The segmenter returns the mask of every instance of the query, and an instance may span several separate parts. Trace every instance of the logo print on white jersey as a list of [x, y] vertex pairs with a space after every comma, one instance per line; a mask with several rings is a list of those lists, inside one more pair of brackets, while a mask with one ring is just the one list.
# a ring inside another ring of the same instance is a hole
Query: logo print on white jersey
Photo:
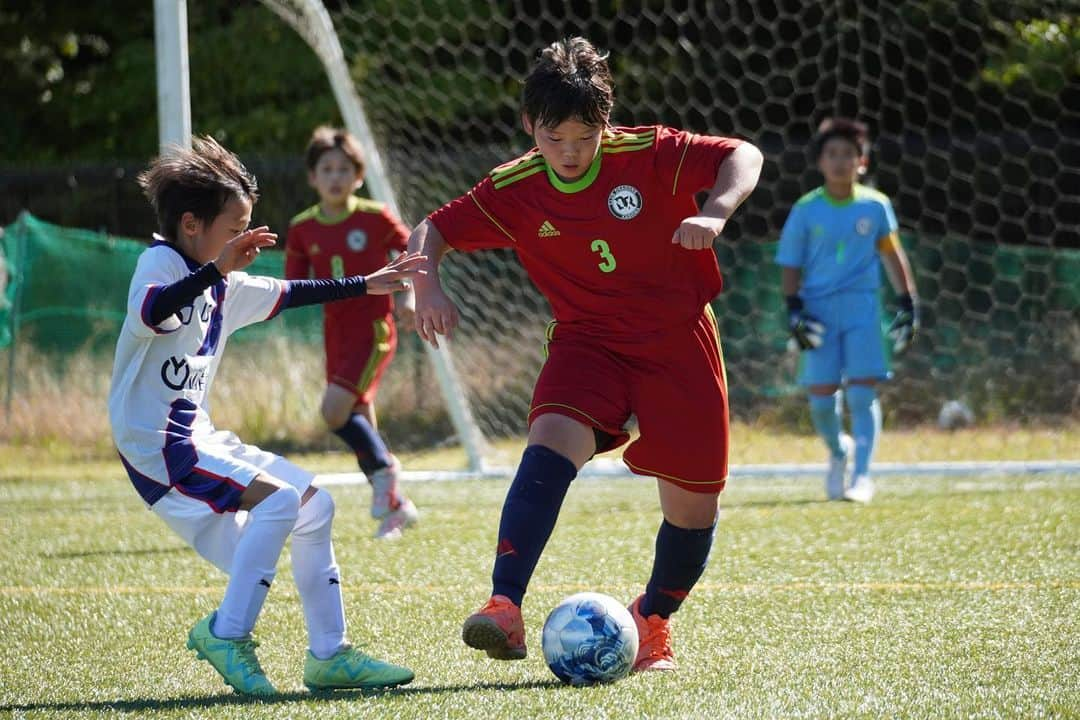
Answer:
[[206, 367], [192, 367], [185, 358], [170, 357], [161, 365], [161, 378], [164, 384], [172, 390], [179, 391], [186, 389], [193, 390], [205, 390], [205, 381]]
[[862, 217], [857, 220], [855, 228], [857, 233], [862, 236], [868, 235], [872, 229], [872, 222], [870, 218], [866, 217]]
[[642, 208], [642, 197], [638, 189], [630, 185], [621, 185], [614, 188], [610, 193], [607, 201], [608, 207], [613, 216], [622, 220], [629, 220], [637, 216]]
[[194, 315], [194, 303], [181, 307], [175, 314], [177, 318], [178, 318], [182, 325], [189, 325]]
[[356, 252], [360, 252], [364, 250], [367, 244], [367, 233], [359, 229], [353, 229], [347, 235], [346, 242], [349, 249]]
[[178, 359], [174, 357], [171, 357], [164, 362], [161, 368], [161, 378], [165, 385], [174, 390], [182, 390], [189, 379], [190, 374], [190, 370], [185, 358]]

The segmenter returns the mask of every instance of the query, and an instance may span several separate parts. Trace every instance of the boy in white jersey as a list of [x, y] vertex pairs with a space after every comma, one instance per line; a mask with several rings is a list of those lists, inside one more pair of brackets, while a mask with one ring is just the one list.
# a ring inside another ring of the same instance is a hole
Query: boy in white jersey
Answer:
[[335, 504], [327, 492], [312, 485], [313, 475], [278, 456], [241, 442], [232, 432], [215, 429], [207, 413], [209, 390], [230, 333], [246, 325], [271, 318], [283, 309], [368, 294], [385, 294], [406, 288], [422, 258], [405, 254], [373, 274], [332, 280], [284, 281], [240, 272], [277, 237], [264, 226], [247, 230], [257, 195], [257, 182], [235, 156], [209, 137], [194, 140], [193, 150], [178, 149], [153, 161], [138, 181], [157, 213], [161, 235], [140, 257], [129, 290], [127, 315], [117, 345], [109, 402], [110, 419], [117, 450], [136, 490], [151, 509], [201, 555], [230, 576], [221, 605], [191, 628], [187, 645], [209, 663], [241, 694], [265, 696], [276, 692], [259, 665], [251, 633], [275, 575], [277, 560], [291, 533], [293, 573], [302, 602], [309, 638], [303, 681], [312, 690], [389, 687], [411, 682], [412, 671], [368, 657], [347, 643], [340, 580], [330, 535]]
[[[868, 469], [881, 428], [881, 412], [874, 385], [889, 376], [880, 327], [880, 273], [883, 265], [895, 290], [900, 309], [889, 331], [896, 353], [908, 348], [918, 328], [915, 281], [897, 233], [898, 225], [889, 199], [884, 195], [857, 182], [867, 169], [869, 146], [867, 127], [846, 118], [831, 118], [821, 124], [814, 146], [825, 184], [799, 199], [792, 209], [781, 234], [775, 262], [782, 266], [782, 285], [787, 304], [792, 341], [802, 352], [799, 382], [808, 389], [812, 423], [831, 453], [826, 481], [827, 498], [869, 502], [874, 490]], [[843, 434], [839, 389], [844, 381], [853, 437]], [[851, 483], [845, 481], [846, 468], [850, 455], [855, 455]]]

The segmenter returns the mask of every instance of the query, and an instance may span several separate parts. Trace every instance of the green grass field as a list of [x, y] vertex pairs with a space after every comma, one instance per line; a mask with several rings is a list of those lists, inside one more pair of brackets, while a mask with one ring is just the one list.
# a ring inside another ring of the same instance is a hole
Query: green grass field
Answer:
[[9, 462], [0, 463], [0, 622], [4, 661], [0, 666], [0, 717], [301, 718], [567, 718], [1080, 717], [1080, 477], [1063, 475], [978, 478], [884, 478], [872, 506], [823, 503], [818, 481], [744, 480], [730, 484], [710, 568], [675, 620], [675, 649], [682, 669], [676, 674], [634, 676], [609, 686], [577, 689], [560, 685], [543, 663], [539, 639], [545, 613], [566, 594], [585, 589], [606, 592], [627, 603], [644, 587], [659, 517], [652, 480], [584, 480], [574, 485], [525, 604], [531, 656], [518, 664], [489, 661], [460, 643], [460, 622], [486, 598], [495, 530], [506, 482], [414, 483], [408, 489], [425, 513], [422, 524], [397, 544], [372, 541], [365, 486], [335, 486], [337, 555], [343, 570], [351, 637], [368, 651], [414, 668], [416, 682], [393, 692], [310, 697], [300, 684], [305, 632], [286, 553], [257, 631], [263, 665], [284, 696], [272, 702], [249, 702], [232, 695], [208, 665], [197, 661], [182, 645], [188, 628], [220, 600], [225, 577], [196, 556], [141, 504], [113, 461], [48, 461], [43, 454], [26, 462], [0, 452]]

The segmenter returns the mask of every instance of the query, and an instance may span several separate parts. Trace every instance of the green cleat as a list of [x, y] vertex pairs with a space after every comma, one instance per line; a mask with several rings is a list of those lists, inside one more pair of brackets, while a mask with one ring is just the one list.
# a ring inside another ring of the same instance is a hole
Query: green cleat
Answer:
[[414, 673], [407, 668], [387, 663], [371, 657], [357, 650], [350, 645], [345, 645], [341, 650], [327, 660], [319, 660], [308, 650], [304, 670], [304, 684], [313, 692], [341, 689], [370, 689], [389, 688], [410, 683], [414, 678]]
[[216, 611], [201, 619], [189, 632], [187, 647], [195, 652], [198, 659], [208, 661], [222, 677], [225, 683], [233, 688], [238, 694], [262, 697], [277, 695], [276, 690], [265, 676], [255, 653], [258, 643], [249, 636], [239, 639], [224, 639], [214, 636], [211, 630]]

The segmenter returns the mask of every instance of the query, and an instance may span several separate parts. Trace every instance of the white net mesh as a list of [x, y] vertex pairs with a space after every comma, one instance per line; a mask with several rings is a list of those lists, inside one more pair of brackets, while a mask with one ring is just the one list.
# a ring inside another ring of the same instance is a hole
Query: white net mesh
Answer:
[[[750, 138], [768, 157], [760, 186], [729, 226], [717, 250], [728, 288], [715, 303], [725, 344], [734, 415], [748, 417], [806, 410], [792, 383], [795, 359], [784, 353], [785, 329], [773, 244], [794, 200], [820, 182], [807, 146], [813, 130], [826, 115], [854, 115], [871, 126], [875, 139], [871, 170], [874, 184], [893, 199], [924, 302], [924, 329], [911, 351], [895, 361], [896, 380], [883, 389], [890, 421], [932, 420], [945, 399], [964, 398], [981, 420], [1022, 419], [1048, 415], [1076, 417], [1080, 371], [1080, 149], [1080, 22], [1076, 1], [890, 2], [870, 0], [805, 3], [798, 0], [573, 2], [567, 1], [375, 0], [327, 3], [355, 88], [363, 100], [403, 217], [411, 223], [468, 188], [495, 166], [531, 146], [519, 123], [520, 84], [539, 49], [556, 39], [580, 33], [610, 52], [618, 99], [612, 119], [619, 124], [667, 123], [694, 131]], [[509, 251], [450, 256], [444, 263], [444, 285], [459, 304], [464, 320], [452, 348], [479, 426], [490, 437], [522, 434], [533, 382], [542, 361], [542, 338], [549, 311]]]

